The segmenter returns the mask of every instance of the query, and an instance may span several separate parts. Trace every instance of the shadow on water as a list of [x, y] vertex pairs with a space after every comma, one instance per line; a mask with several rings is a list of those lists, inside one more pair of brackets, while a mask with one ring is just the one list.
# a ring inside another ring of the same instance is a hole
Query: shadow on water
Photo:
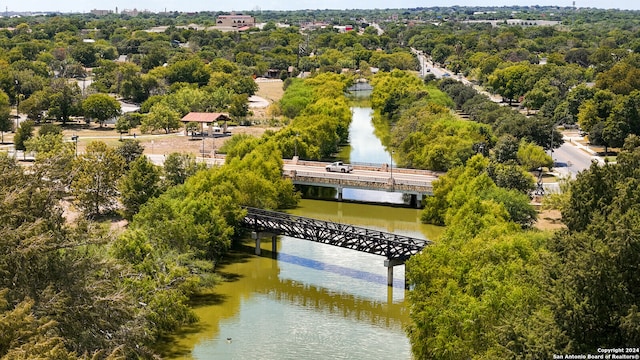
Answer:
[[231, 247], [231, 251], [227, 252], [223, 257], [218, 260], [217, 266], [225, 266], [230, 264], [239, 263], [245, 263], [251, 260], [252, 255], [243, 250], [245, 250], [244, 240], [240, 240], [233, 243]]
[[312, 185], [295, 185], [297, 190], [301, 193], [303, 199], [328, 201], [359, 204], [372, 205], [382, 205], [392, 207], [396, 207], [415, 208], [415, 204], [411, 204], [411, 198], [410, 194], [403, 194], [395, 193], [379, 190], [373, 190], [351, 189], [347, 187], [344, 190], [343, 200], [338, 200], [338, 193], [335, 188]]
[[[279, 253], [277, 259], [279, 261], [285, 262], [312, 269], [322, 271], [329, 272], [340, 275], [377, 284], [383, 285], [387, 285], [387, 278], [384, 276], [354, 269], [338, 266], [319, 261], [288, 254]], [[404, 289], [403, 284], [394, 284], [393, 288]]]
[[[271, 250], [261, 249], [261, 253], [260, 257], [276, 259], [278, 261], [305, 267], [311, 269], [328, 272], [340, 275], [381, 285], [387, 285], [387, 278], [384, 276], [368, 272], [340, 266], [320, 261], [279, 252], [275, 254]], [[242, 251], [247, 253], [251, 253], [255, 251], [255, 246], [252, 242], [247, 242], [242, 245], [237, 247], [235, 251]], [[393, 287], [399, 289], [404, 289], [404, 285], [394, 283]], [[329, 247], [334, 245], [325, 245]], [[382, 256], [380, 261], [383, 262]]]

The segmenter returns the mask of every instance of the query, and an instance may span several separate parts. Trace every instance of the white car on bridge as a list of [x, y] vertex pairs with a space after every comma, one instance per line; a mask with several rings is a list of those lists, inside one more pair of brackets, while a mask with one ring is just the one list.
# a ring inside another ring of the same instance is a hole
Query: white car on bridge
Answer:
[[348, 173], [352, 171], [353, 171], [353, 166], [348, 164], [344, 164], [342, 161], [338, 161], [325, 166], [325, 168], [327, 172], [337, 172]]

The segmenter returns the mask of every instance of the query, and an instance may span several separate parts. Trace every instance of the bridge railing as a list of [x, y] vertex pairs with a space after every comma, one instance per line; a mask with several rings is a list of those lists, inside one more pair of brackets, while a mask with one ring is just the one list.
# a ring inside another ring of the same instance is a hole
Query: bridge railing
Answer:
[[[298, 170], [285, 175], [291, 177], [310, 177], [324, 179], [358, 181], [372, 183], [389, 184], [391, 181], [391, 176], [385, 176], [376, 177], [366, 176], [360, 176], [352, 174], [345, 175], [347, 174], [329, 172], [323, 173], [302, 171]], [[394, 184], [431, 188], [431, 184], [425, 181], [404, 179], [398, 178], [393, 178]]]
[[[358, 162], [351, 163], [355, 170], [365, 170], [378, 171], [384, 174], [390, 174], [390, 168], [388, 164], [368, 163]], [[446, 173], [430, 170], [416, 169], [396, 167], [394, 165], [393, 170], [394, 173], [414, 174], [419, 175], [432, 176], [436, 178]], [[285, 164], [293, 164], [319, 168], [323, 168], [330, 163], [320, 161], [302, 160], [293, 161], [292, 159], [283, 159]]]

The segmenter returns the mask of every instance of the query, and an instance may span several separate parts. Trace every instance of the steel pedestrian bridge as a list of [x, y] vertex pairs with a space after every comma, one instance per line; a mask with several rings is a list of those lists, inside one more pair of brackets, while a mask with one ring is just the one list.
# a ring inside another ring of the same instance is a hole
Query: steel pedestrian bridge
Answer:
[[283, 235], [345, 248], [382, 256], [386, 258], [384, 264], [388, 269], [388, 284], [392, 286], [393, 276], [393, 267], [402, 264], [412, 256], [420, 252], [423, 248], [432, 243], [431, 241], [344, 224], [291, 215], [285, 213], [246, 207], [247, 213], [242, 222], [243, 227], [252, 230], [252, 236], [256, 242], [256, 254], [260, 254], [260, 238], [270, 236], [272, 241], [272, 253], [276, 254], [276, 239], [277, 235]]

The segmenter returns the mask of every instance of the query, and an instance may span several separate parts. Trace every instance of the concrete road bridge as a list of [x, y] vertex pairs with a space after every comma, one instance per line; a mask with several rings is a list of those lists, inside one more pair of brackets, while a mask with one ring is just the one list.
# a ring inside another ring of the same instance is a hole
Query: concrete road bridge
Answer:
[[328, 163], [311, 161], [299, 161], [295, 159], [284, 161], [283, 176], [290, 178], [295, 185], [309, 185], [335, 188], [338, 192], [338, 200], [342, 200], [342, 190], [345, 188], [407, 193], [411, 195], [411, 203], [418, 207], [420, 206], [422, 197], [432, 195], [433, 191], [432, 183], [442, 174], [434, 171], [399, 168], [391, 168], [388, 164], [378, 165], [354, 165], [354, 170], [350, 173], [326, 172], [325, 167]]

